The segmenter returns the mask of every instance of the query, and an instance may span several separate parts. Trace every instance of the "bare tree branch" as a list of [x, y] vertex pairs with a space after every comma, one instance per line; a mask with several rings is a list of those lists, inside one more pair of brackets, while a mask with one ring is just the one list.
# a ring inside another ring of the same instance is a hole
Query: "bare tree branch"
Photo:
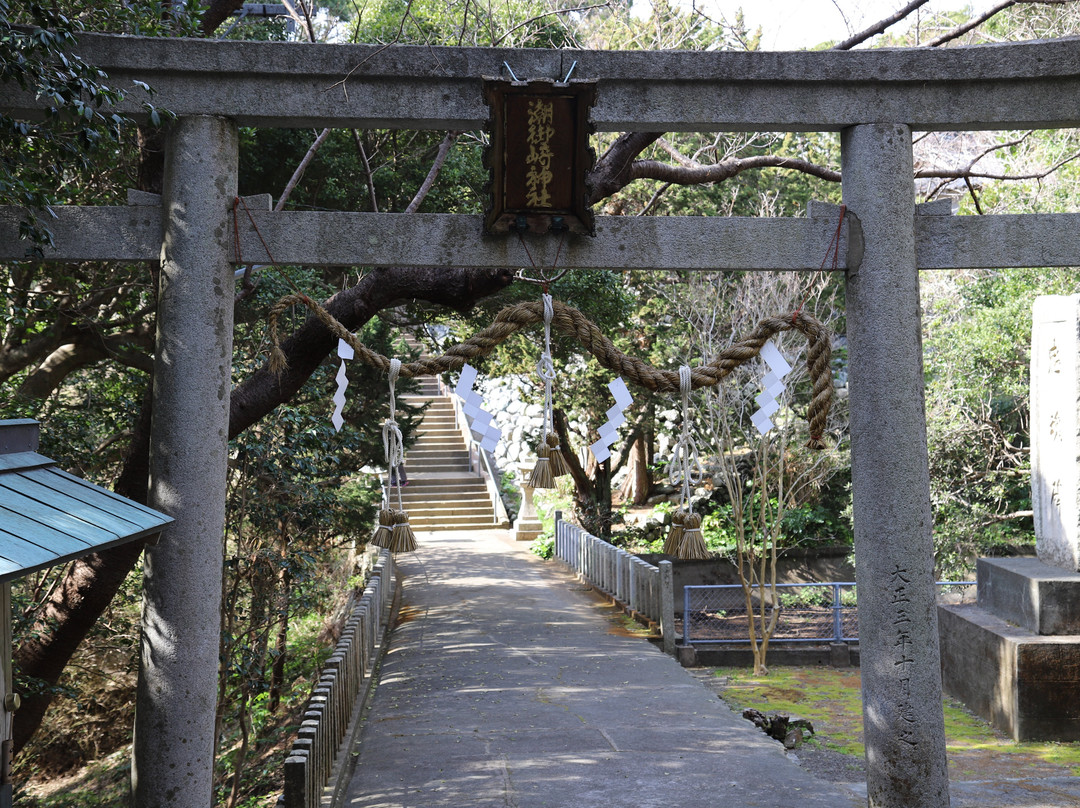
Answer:
[[928, 2], [930, 0], [913, 0], [909, 4], [889, 17], [882, 20], [861, 32], [834, 46], [832, 50], [848, 50], [882, 32], [890, 26], [903, 19]]
[[1004, 0], [981, 14], [927, 43], [926, 47], [936, 47], [956, 39], [987, 21], [997, 14], [1015, 5], [1065, 5], [1076, 2], [1076, 0]]
[[440, 144], [436, 155], [427, 175], [413, 198], [403, 213], [411, 213], [415, 212], [428, 194], [444, 164], [450, 150], [460, 133], [456, 131], [449, 131]]
[[[153, 369], [153, 361], [151, 355], [153, 348], [153, 330], [145, 327], [136, 331], [106, 336], [84, 330], [75, 341], [65, 343], [54, 350], [25, 378], [15, 394], [20, 398], [30, 400], [43, 400], [55, 391], [71, 373], [78, 369], [91, 366], [109, 357], [125, 366], [151, 373]], [[133, 345], [144, 350], [133, 350]]]
[[964, 176], [964, 182], [978, 214], [983, 216], [984, 212], [980, 202], [970, 176]]
[[535, 16], [528, 19], [511, 28], [492, 42], [492, 47], [497, 47], [510, 35], [524, 27], [548, 17], [580, 12], [587, 12], [591, 10], [610, 7], [610, 2], [600, 3], [600, 4], [552, 10]]
[[669, 181], [659, 186], [654, 192], [642, 210], [637, 215], [642, 216], [647, 215], [658, 202], [660, 198], [672, 185]]
[[398, 30], [392, 40], [376, 50], [363, 59], [346, 72], [343, 78], [326, 88], [326, 92], [339, 86], [342, 88], [346, 101], [348, 101], [348, 95], [347, 82], [357, 70], [370, 60], [374, 58], [401, 39], [405, 25], [410, 16], [411, 12], [412, 0], [408, 0], [400, 22]]
[[840, 173], [832, 169], [804, 160], [774, 155], [760, 155], [746, 158], [731, 158], [712, 165], [698, 165], [694, 167], [676, 166], [652, 160], [635, 160], [630, 169], [631, 179], [653, 179], [675, 184], [686, 185], [725, 181], [746, 170], [770, 167], [786, 168], [812, 175], [831, 182], [840, 182]]
[[1044, 170], [1036, 172], [1021, 174], [1007, 174], [991, 172], [982, 172], [971, 170], [970, 165], [968, 168], [952, 170], [942, 169], [923, 169], [915, 172], [915, 179], [963, 179], [976, 178], [1007, 181], [1036, 180], [1044, 179], [1066, 164], [1080, 158], [1080, 152], [1063, 158]]
[[1021, 510], [1008, 513], [997, 515], [984, 520], [981, 524], [982, 528], [1001, 522], [1033, 517], [1033, 510]]
[[[302, 21], [305, 25], [308, 35], [309, 40], [313, 43], [317, 41], [311, 17], [307, 6], [304, 0], [297, 0], [303, 13], [303, 19]], [[286, 6], [295, 17], [296, 11], [291, 5], [289, 0], [284, 0]]]
[[374, 183], [373, 174], [363, 141], [358, 130], [353, 129], [352, 132], [359, 156], [364, 169], [372, 210], [375, 214], [379, 212], [377, 198]]
[[926, 47], [936, 47], [958, 38], [985, 22], [998, 13], [1012, 6], [1017, 4], [1017, 0], [1004, 0], [976, 17], [927, 43]]
[[282, 211], [289, 197], [321, 145], [331, 132], [331, 128], [325, 128], [316, 138], [292, 174], [274, 208], [275, 211]]
[[211, 0], [200, 21], [200, 28], [203, 36], [209, 36], [235, 11], [242, 8], [244, 0]]
[[700, 165], [684, 155], [677, 149], [665, 138], [662, 137], [657, 139], [656, 144], [672, 157], [677, 162], [681, 165], [689, 168]]

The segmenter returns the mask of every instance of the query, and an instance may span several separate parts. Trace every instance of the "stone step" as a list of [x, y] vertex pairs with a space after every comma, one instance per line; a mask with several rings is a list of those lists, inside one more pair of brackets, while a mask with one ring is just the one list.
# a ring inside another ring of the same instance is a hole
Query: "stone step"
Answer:
[[463, 460], [459, 462], [435, 462], [417, 463], [414, 468], [412, 464], [407, 464], [406, 468], [409, 475], [412, 482], [412, 474], [419, 473], [437, 473], [441, 474], [450, 473], [457, 473], [471, 476], [467, 460]]
[[468, 452], [463, 441], [459, 440], [456, 441], [432, 439], [427, 441], [419, 441], [410, 448], [406, 453], [406, 461], [412, 459], [417, 453], [446, 452], [456, 452], [466, 457], [468, 456]]
[[425, 448], [419, 449], [415, 448], [409, 451], [406, 457], [408, 465], [420, 464], [421, 465], [432, 462], [459, 461], [467, 463], [469, 457], [468, 452], [459, 446], [457, 449], [437, 448], [429, 449]]
[[432, 490], [453, 489], [455, 497], [463, 489], [471, 488], [487, 490], [486, 483], [479, 477], [470, 471], [434, 472], [417, 467], [409, 472], [407, 488], [414, 488], [418, 490]]
[[444, 416], [453, 412], [454, 408], [449, 398], [444, 396], [416, 396], [407, 395], [398, 397], [405, 403], [415, 407], [426, 406], [425, 414]]
[[425, 424], [417, 427], [417, 436], [427, 435], [434, 436], [455, 437], [462, 440], [462, 434], [455, 424], [451, 423], [443, 424], [436, 423], [434, 424]]
[[424, 445], [417, 445], [405, 453], [407, 468], [411, 467], [413, 461], [428, 462], [435, 460], [455, 459], [468, 463], [469, 453], [462, 443], [452, 444], [433, 443]]
[[420, 395], [411, 393], [402, 395], [398, 397], [410, 405], [417, 406], [427, 404], [428, 408], [427, 412], [444, 411], [453, 411], [453, 405], [449, 396], [439, 395]]
[[[423, 508], [436, 506], [441, 502], [448, 501], [437, 495], [433, 496], [420, 492], [410, 492], [410, 486], [403, 490], [401, 500], [407, 506], [414, 506]], [[491, 504], [486, 490], [458, 493], [456, 490], [451, 501], [457, 505], [481, 506], [491, 511]], [[394, 502], [397, 498], [394, 493]]]
[[406, 508], [410, 517], [410, 521], [415, 517], [420, 517], [433, 519], [447, 517], [468, 516], [493, 518], [492, 511], [490, 504], [479, 503], [481, 504], [468, 504], [432, 505], [424, 506], [416, 505]]
[[[464, 504], [473, 507], [479, 505], [491, 510], [492, 506], [486, 490], [468, 490], [460, 495], [455, 488], [453, 496], [448, 496], [445, 488], [441, 492], [432, 490], [426, 493], [418, 491], [414, 493], [409, 485], [402, 492], [401, 502], [411, 507], [423, 509], [430, 507], [440, 507], [444, 505]], [[397, 492], [392, 492], [393, 503], [397, 501]]]
[[417, 455], [431, 457], [433, 453], [441, 453], [452, 452], [469, 457], [468, 449], [465, 449], [464, 441], [419, 441], [412, 446], [405, 454], [406, 460], [412, 458]]
[[447, 433], [443, 434], [421, 434], [413, 445], [414, 447], [421, 448], [428, 450], [444, 448], [456, 448], [461, 450], [465, 450], [465, 442], [459, 433]]
[[421, 446], [424, 448], [431, 448], [431, 444], [439, 444], [443, 443], [464, 448], [465, 442], [460, 432], [448, 430], [444, 432], [422, 432], [418, 435], [414, 446]]
[[422, 530], [452, 530], [475, 529], [490, 529], [496, 527], [494, 517], [484, 518], [479, 518], [472, 516], [452, 516], [432, 518], [424, 517], [414, 517], [410, 514], [409, 520], [411, 528]]
[[[444, 500], [423, 498], [411, 499], [402, 497], [401, 504], [410, 514], [414, 513], [429, 516], [456, 514], [493, 515], [493, 509], [488, 499], [466, 499], [456, 503], [448, 503]], [[397, 499], [395, 495], [391, 500], [391, 507], [397, 507]]]
[[[438, 525], [424, 526], [416, 529], [422, 533], [427, 532], [458, 531], [472, 531], [489, 530], [499, 528], [498, 524], [486, 523], [477, 523], [457, 525]], [[421, 546], [423, 541], [421, 538]]]
[[[413, 476], [426, 476], [432, 473], [452, 473], [476, 480], [476, 475], [470, 468], [467, 455], [461, 453], [456, 455], [414, 458], [407, 458], [406, 471], [411, 480]], [[451, 468], [441, 468], [447, 466]]]
[[484, 486], [484, 481], [473, 472], [432, 473], [418, 469], [409, 473], [410, 486], [416, 486], [420, 488], [437, 487], [450, 488], [460, 488], [474, 486]]
[[437, 427], [429, 429], [425, 428], [417, 431], [417, 442], [424, 441], [450, 441], [455, 440], [464, 444], [464, 439], [460, 431], [455, 428], [445, 428]]

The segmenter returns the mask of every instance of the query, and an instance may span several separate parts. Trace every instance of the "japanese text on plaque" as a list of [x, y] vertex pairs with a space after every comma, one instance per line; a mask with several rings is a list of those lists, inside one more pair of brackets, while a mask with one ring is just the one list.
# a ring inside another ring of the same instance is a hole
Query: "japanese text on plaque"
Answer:
[[549, 187], [553, 178], [551, 170], [552, 156], [551, 142], [554, 135], [553, 118], [553, 104], [550, 100], [537, 99], [529, 102], [528, 113], [528, 142], [529, 150], [526, 159], [528, 170], [526, 174], [527, 204], [531, 207], [543, 208], [551, 206], [551, 201]]

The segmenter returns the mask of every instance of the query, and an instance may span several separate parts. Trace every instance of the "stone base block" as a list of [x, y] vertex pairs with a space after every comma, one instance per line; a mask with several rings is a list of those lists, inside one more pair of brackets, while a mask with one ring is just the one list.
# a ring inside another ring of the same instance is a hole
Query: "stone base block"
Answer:
[[979, 607], [986, 611], [1036, 634], [1049, 635], [1080, 635], [1080, 573], [1050, 566], [1035, 558], [978, 558], [977, 563], [977, 602]]
[[938, 606], [943, 689], [1017, 741], [1080, 741], [1080, 635], [1039, 635], [998, 618], [977, 606]]
[[534, 541], [543, 535], [543, 525], [538, 521], [527, 521], [519, 519], [515, 521], [511, 536], [515, 541]]

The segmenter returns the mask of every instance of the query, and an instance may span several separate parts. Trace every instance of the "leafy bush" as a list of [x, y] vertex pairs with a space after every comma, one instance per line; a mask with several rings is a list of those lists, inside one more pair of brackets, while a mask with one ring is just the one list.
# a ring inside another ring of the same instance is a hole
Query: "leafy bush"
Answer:
[[850, 545], [854, 542], [850, 522], [843, 513], [821, 504], [816, 504], [787, 509], [782, 522], [782, 545], [787, 547], [818, 546], [828, 544]]
[[542, 536], [538, 538], [529, 545], [529, 551], [541, 558], [547, 560], [551, 559], [554, 555], [555, 547], [555, 540], [553, 535], [551, 536]]
[[337, 506], [332, 513], [334, 529], [341, 537], [355, 544], [366, 542], [372, 529], [380, 502], [381, 494], [379, 481], [370, 474], [361, 478], [350, 480], [343, 484], [337, 493]]

